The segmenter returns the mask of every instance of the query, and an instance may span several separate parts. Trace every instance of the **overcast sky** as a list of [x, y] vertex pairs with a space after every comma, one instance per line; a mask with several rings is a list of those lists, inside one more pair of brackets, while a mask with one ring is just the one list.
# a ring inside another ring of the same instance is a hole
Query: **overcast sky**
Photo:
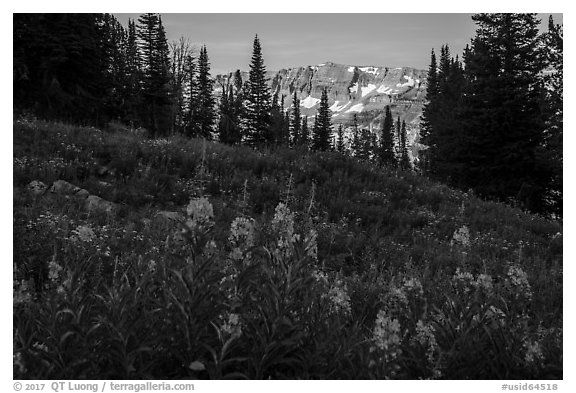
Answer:
[[[474, 35], [475, 27], [470, 14], [175, 14], [163, 13], [162, 18], [169, 42], [182, 36], [189, 39], [195, 47], [206, 44], [213, 75], [229, 72], [237, 69], [248, 70], [254, 36], [258, 33], [261, 43], [265, 66], [269, 70], [319, 64], [329, 61], [351, 65], [367, 65], [396, 67], [407, 66], [423, 69], [428, 69], [431, 48], [435, 47], [437, 54], [442, 44], [447, 43], [453, 55], [459, 54]], [[126, 27], [128, 18], [137, 19], [139, 14], [114, 14]], [[562, 23], [562, 14], [553, 14], [557, 23]], [[544, 19], [542, 26], [546, 28], [548, 14], [540, 14]]]

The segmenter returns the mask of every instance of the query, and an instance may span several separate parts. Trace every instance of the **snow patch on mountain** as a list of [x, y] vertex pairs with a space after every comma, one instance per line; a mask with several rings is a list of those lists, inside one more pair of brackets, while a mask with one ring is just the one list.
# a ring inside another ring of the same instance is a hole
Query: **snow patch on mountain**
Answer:
[[354, 72], [355, 67], [353, 66], [349, 66], [351, 67], [348, 67], [347, 71], [350, 72]]
[[359, 86], [357, 82], [353, 85], [353, 86], [349, 88], [350, 93], [352, 94], [356, 93], [357, 94], [359, 90]]
[[392, 93], [392, 88], [389, 87], [384, 85], [381, 85], [377, 90], [378, 93], [384, 94], [388, 94]]
[[345, 112], [347, 113], [352, 112], [362, 112], [362, 111], [364, 108], [364, 104], [360, 103], [355, 105], [354, 105], [349, 109]]
[[300, 102], [300, 105], [305, 107], [309, 109], [313, 107], [319, 103], [320, 101], [320, 99], [315, 98], [310, 95]]
[[368, 86], [364, 87], [361, 88], [362, 92], [362, 97], [363, 97], [370, 93], [376, 89], [376, 86], [372, 84], [368, 84]]
[[415, 81], [410, 76], [404, 75], [404, 79], [405, 79], [408, 81], [404, 83], [399, 83], [395, 86], [400, 87], [404, 87], [408, 86], [412, 87], [415, 85]]
[[360, 67], [359, 69], [364, 72], [369, 73], [376, 75], [378, 74], [378, 68], [374, 67]]
[[333, 105], [329, 108], [332, 112], [339, 112], [341, 111], [351, 103], [349, 102], [348, 102], [342, 105], [340, 105], [340, 101], [335, 101]]

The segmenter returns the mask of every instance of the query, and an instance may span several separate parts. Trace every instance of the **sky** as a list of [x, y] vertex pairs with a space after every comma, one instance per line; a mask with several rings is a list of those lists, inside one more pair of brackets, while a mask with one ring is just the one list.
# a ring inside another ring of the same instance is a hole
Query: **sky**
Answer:
[[[448, 44], [453, 55], [461, 55], [465, 46], [475, 34], [476, 27], [469, 14], [460, 13], [418, 14], [388, 14], [382, 13], [360, 14], [281, 14], [230, 13], [208, 14], [162, 13], [162, 18], [169, 41], [175, 41], [182, 37], [187, 38], [197, 48], [206, 44], [213, 75], [230, 72], [237, 69], [248, 70], [255, 33], [260, 38], [265, 67], [271, 71], [298, 66], [315, 65], [329, 61], [356, 66], [382, 66], [395, 67], [408, 66], [420, 69], [427, 69], [430, 61], [430, 52], [433, 47], [438, 54], [441, 44]], [[129, 18], [137, 19], [139, 14], [117, 14], [115, 16], [126, 26]], [[562, 23], [562, 14], [553, 14], [556, 23]], [[541, 26], [546, 27], [548, 14], [540, 14], [544, 20]]]

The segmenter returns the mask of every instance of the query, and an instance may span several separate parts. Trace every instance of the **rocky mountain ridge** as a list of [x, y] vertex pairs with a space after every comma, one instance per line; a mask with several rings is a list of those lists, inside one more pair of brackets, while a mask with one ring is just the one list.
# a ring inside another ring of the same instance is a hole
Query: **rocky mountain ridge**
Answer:
[[[312, 120], [318, 108], [322, 90], [327, 87], [330, 107], [333, 118], [333, 124], [342, 124], [349, 126], [355, 113], [361, 126], [369, 128], [379, 128], [383, 120], [383, 116], [386, 105], [390, 105], [394, 117], [405, 121], [410, 129], [418, 126], [426, 94], [426, 71], [408, 67], [391, 68], [382, 66], [353, 66], [327, 62], [318, 65], [297, 67], [267, 72], [271, 92], [284, 97], [285, 109], [293, 105], [292, 99], [295, 89], [300, 100], [301, 113]], [[225, 75], [217, 75], [215, 87], [220, 91], [222, 87], [232, 83], [233, 73]], [[248, 80], [248, 72], [242, 72], [243, 81]]]

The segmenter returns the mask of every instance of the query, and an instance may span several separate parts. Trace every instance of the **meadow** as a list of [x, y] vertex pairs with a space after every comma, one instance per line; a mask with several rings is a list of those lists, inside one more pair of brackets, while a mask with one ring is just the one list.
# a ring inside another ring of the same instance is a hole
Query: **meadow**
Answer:
[[313, 152], [284, 148], [259, 151], [177, 136], [149, 140], [143, 131], [114, 126], [104, 130], [21, 118], [13, 123], [13, 321], [13, 379], [562, 379], [563, 310], [562, 222], [524, 212], [517, 207], [479, 199], [473, 194], [455, 190], [411, 172], [379, 167], [335, 152]]

